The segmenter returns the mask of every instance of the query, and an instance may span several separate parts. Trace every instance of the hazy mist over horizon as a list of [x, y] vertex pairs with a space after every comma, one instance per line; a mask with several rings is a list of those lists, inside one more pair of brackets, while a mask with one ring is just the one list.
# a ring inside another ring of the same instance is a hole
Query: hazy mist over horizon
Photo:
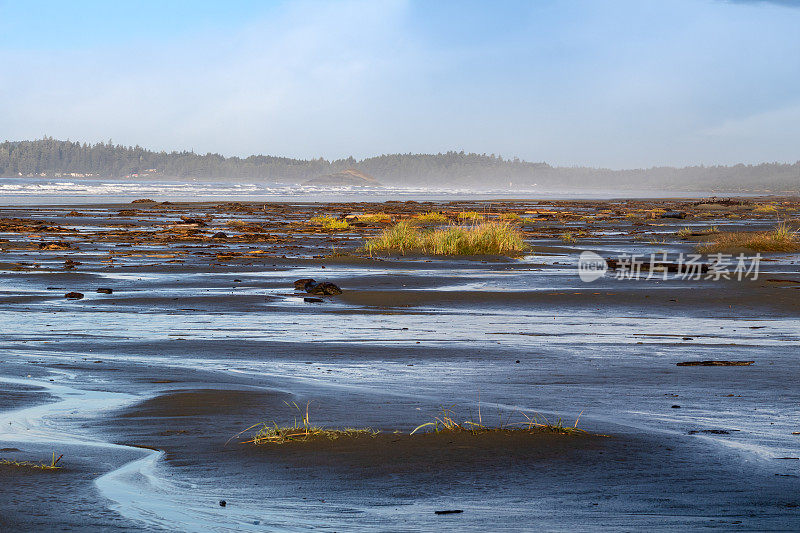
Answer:
[[668, 2], [622, 0], [617, 2], [563, 1], [485, 3], [347, 0], [339, 2], [143, 2], [133, 5], [43, 2], [39, 10], [0, 0], [0, 57], [6, 66], [0, 80], [0, 137], [11, 141], [50, 137], [96, 143], [112, 139], [121, 145], [245, 157], [258, 153], [301, 159], [362, 159], [384, 154], [471, 152], [563, 166], [626, 169], [672, 166], [795, 163], [800, 157], [800, 0], [680, 0]]
[[[380, 189], [385, 188], [440, 190], [451, 188], [478, 190], [559, 190], [563, 191], [600, 190], [610, 191], [659, 190], [665, 192], [695, 191], [743, 193], [800, 193], [800, 161], [793, 164], [767, 163], [752, 165], [673, 167], [652, 167], [648, 169], [613, 170], [584, 167], [555, 167], [545, 163], [503, 158], [495, 155], [451, 151], [437, 154], [385, 154], [358, 160], [351, 157], [335, 160], [319, 159], [296, 159], [276, 156], [254, 155], [244, 158], [223, 156], [215, 153], [200, 154], [189, 151], [156, 152], [137, 146], [114, 145], [110, 142], [89, 144], [46, 137], [36, 141], [0, 142], [0, 178], [5, 178], [0, 190], [19, 191], [21, 187], [30, 191], [41, 190], [41, 180], [67, 178], [122, 179], [129, 184], [155, 179], [210, 180], [249, 186], [255, 183], [311, 186]], [[71, 188], [70, 182], [50, 182], [45, 187]], [[7, 182], [10, 177], [28, 179], [27, 185]]]

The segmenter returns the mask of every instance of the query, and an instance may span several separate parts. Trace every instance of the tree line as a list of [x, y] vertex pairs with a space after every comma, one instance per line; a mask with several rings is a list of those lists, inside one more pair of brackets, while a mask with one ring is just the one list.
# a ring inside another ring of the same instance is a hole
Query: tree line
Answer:
[[800, 164], [768, 163], [754, 165], [671, 167], [625, 170], [614, 170], [583, 167], [553, 167], [545, 163], [530, 162], [491, 155], [450, 151], [436, 154], [389, 154], [358, 160], [351, 157], [337, 160], [315, 159], [297, 159], [274, 156], [225, 157], [216, 153], [199, 154], [189, 151], [156, 152], [137, 146], [121, 146], [111, 142], [90, 144], [46, 138], [30, 141], [7, 141], [0, 144], [0, 177], [39, 176], [47, 177], [92, 176], [107, 178], [134, 178], [142, 176], [231, 180], [252, 180], [285, 183], [300, 183], [311, 178], [354, 168], [371, 175], [386, 185], [409, 186], [431, 186], [442, 185], [489, 188], [523, 187], [601, 189], [605, 188], [678, 189], [698, 190], [708, 189], [800, 191]]

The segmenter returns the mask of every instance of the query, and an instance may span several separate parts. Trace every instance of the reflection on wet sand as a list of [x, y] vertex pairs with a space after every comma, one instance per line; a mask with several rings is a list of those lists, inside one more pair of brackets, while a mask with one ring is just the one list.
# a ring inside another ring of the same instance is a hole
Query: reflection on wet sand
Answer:
[[[51, 478], [0, 468], [6, 499], [0, 503], [0, 526], [21, 528], [74, 527], [127, 530], [139, 527], [193, 530], [288, 530], [325, 526], [342, 530], [401, 529], [560, 529], [590, 523], [608, 527], [795, 529], [798, 525], [798, 462], [784, 457], [799, 457], [797, 369], [800, 274], [797, 253], [765, 254], [760, 279], [746, 280], [618, 279], [612, 272], [591, 283], [581, 282], [576, 269], [581, 249], [603, 255], [694, 252], [710, 226], [732, 231], [773, 228], [776, 216], [758, 207], [770, 202], [791, 225], [800, 207], [793, 199], [751, 199], [714, 205], [708, 200], [553, 202], [330, 204], [149, 204], [0, 209], [0, 319], [2, 323], [0, 421], [1, 458], [31, 461], [63, 453], [63, 468]], [[357, 248], [392, 222], [435, 210], [457, 224], [460, 212], [510, 220], [515, 213], [530, 250], [523, 257], [365, 257]], [[474, 438], [467, 434], [407, 435], [444, 407], [497, 424], [535, 414], [572, 421], [581, 413], [580, 428], [611, 437], [547, 435]], [[377, 438], [296, 443], [280, 448], [228, 442], [238, 431], [258, 422], [292, 423], [294, 415], [285, 403], [313, 401], [315, 423], [327, 428], [367, 427], [382, 431]], [[343, 294], [311, 296], [294, 282], [306, 278], [335, 283]], [[348, 221], [347, 230], [325, 230], [310, 222], [313, 213]], [[677, 366], [685, 361], [754, 361], [750, 366]], [[464, 510], [459, 514], [435, 515], [442, 509]], [[686, 218], [661, 218], [670, 212], [683, 212]]]

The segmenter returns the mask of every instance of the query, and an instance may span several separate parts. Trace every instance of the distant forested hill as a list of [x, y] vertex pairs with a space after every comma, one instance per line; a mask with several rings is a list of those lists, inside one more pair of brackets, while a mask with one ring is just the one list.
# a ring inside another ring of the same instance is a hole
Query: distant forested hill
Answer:
[[540, 188], [599, 189], [619, 188], [626, 189], [747, 190], [800, 191], [800, 164], [765, 163], [760, 165], [706, 166], [680, 168], [664, 167], [630, 170], [614, 170], [579, 167], [552, 167], [544, 163], [535, 163], [483, 154], [456, 152], [433, 154], [390, 154], [359, 160], [351, 158], [329, 161], [322, 158], [303, 160], [272, 156], [224, 157], [218, 154], [198, 154], [191, 152], [156, 152], [137, 146], [129, 147], [107, 143], [90, 144], [44, 138], [39, 140], [0, 142], [0, 176], [85, 177], [120, 178], [154, 177], [207, 178], [298, 183], [316, 177], [355, 168], [372, 176], [385, 185], [432, 186], [443, 185], [483, 188], [517, 188], [535, 185]]

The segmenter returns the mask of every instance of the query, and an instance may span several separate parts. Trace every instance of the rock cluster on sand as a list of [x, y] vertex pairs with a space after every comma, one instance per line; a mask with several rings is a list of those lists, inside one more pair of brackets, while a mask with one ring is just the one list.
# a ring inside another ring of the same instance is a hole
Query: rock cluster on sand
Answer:
[[323, 282], [317, 283], [314, 279], [308, 278], [295, 280], [294, 285], [295, 290], [305, 290], [307, 293], [317, 295], [337, 295], [342, 294], [342, 290], [336, 285], [330, 282]]

